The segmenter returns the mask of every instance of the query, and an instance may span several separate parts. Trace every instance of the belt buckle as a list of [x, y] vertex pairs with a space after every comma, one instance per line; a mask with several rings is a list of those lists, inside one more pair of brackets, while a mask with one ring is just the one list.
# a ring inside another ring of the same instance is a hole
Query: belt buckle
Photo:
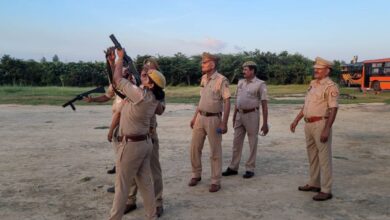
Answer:
[[239, 109], [239, 113], [243, 114], [244, 112], [244, 110], [243, 109]]
[[304, 120], [307, 124], [309, 122], [308, 118], [304, 118]]

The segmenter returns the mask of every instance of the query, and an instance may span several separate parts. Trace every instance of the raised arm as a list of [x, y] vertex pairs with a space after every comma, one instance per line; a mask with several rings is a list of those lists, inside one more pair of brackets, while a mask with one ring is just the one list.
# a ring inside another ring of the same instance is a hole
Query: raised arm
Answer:
[[143, 100], [143, 93], [142, 89], [133, 84], [131, 81], [122, 77], [124, 51], [122, 50], [117, 49], [118, 60], [117, 61], [115, 65], [115, 70], [114, 74], [113, 79], [115, 86], [116, 89], [121, 90], [126, 97], [133, 103], [137, 103]]
[[120, 83], [121, 79], [123, 79], [122, 76], [123, 63], [124, 51], [122, 50], [117, 50], [118, 58], [115, 65], [115, 69], [113, 77], [113, 80], [116, 88]]

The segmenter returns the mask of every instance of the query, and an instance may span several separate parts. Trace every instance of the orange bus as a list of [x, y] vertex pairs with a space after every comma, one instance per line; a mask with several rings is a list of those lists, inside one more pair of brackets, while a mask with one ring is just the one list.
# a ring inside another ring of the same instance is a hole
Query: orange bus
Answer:
[[361, 85], [362, 90], [372, 89], [375, 91], [386, 90], [390, 90], [390, 58], [387, 58], [383, 59], [369, 60], [363, 61], [364, 68], [363, 66], [362, 77], [363, 81]]
[[353, 86], [357, 86], [361, 87], [363, 80], [362, 76], [363, 68], [363, 62], [356, 62], [358, 63], [349, 64], [345, 64], [341, 65], [341, 70], [340, 81], [341, 85], [344, 85], [349, 87]]

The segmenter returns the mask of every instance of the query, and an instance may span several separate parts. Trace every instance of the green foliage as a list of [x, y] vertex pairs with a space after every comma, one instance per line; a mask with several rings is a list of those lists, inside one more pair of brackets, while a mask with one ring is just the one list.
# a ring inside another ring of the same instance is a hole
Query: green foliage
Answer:
[[58, 55], [55, 54], [52, 59], [53, 62], [59, 62], [60, 61]]
[[[0, 85], [49, 86], [79, 86], [77, 87], [90, 86], [107, 85], [108, 83], [106, 75], [105, 62], [76, 62], [62, 63], [56, 54], [52, 59], [52, 63], [43, 58], [38, 62], [31, 60], [26, 61], [10, 57], [9, 55], [4, 55], [0, 61]], [[251, 60], [257, 63], [258, 69], [257, 74], [259, 78], [265, 80], [270, 84], [302, 84], [308, 81], [312, 72], [312, 67], [313, 61], [299, 54], [290, 54], [285, 51], [278, 54], [269, 52], [263, 52], [256, 50], [233, 54], [219, 54], [220, 60], [218, 66], [218, 70], [228, 78], [231, 83], [237, 83], [242, 73], [242, 64], [246, 61]], [[162, 71], [166, 77], [168, 85], [198, 85], [201, 77], [201, 56], [197, 55], [188, 57], [180, 52], [172, 56], [157, 56], [156, 58]], [[135, 60], [136, 68], [141, 71], [143, 65], [143, 61], [150, 56], [146, 55], [142, 56], [137, 56]], [[340, 62], [336, 61], [336, 64], [333, 76], [337, 77], [340, 73]]]
[[7, 54], [0, 59], [0, 85], [8, 85], [39, 86], [90, 86], [107, 85], [108, 82], [106, 76], [105, 63], [101, 62], [77, 62], [63, 63], [59, 61], [53, 62], [42, 61], [38, 62], [31, 60], [25, 61], [18, 59], [12, 58]]

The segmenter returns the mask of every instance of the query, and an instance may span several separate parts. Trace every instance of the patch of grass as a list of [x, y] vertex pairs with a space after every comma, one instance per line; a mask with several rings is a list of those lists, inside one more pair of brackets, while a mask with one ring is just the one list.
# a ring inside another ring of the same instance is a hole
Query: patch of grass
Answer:
[[[73, 98], [77, 95], [86, 91], [93, 89], [92, 87], [53, 87], [55, 86], [47, 87], [30, 87], [8, 86], [0, 86], [0, 104], [13, 104], [36, 105], [61, 105]], [[81, 101], [77, 101], [76, 105], [83, 105], [88, 104]], [[97, 93], [92, 95], [98, 95]]]
[[374, 92], [370, 91], [366, 93], [361, 92], [358, 88], [351, 88], [343, 87], [340, 89], [340, 93], [348, 94], [352, 96], [356, 97], [356, 99], [340, 99], [340, 103], [345, 104], [369, 103], [383, 103], [390, 104], [389, 102], [390, 98], [390, 91], [386, 91], [382, 92], [379, 94], [375, 94]]
[[267, 86], [268, 92], [270, 96], [282, 96], [296, 94], [305, 94], [308, 88], [308, 85], [299, 85], [293, 84], [291, 85], [269, 85]]
[[272, 97], [269, 101], [270, 104], [302, 104], [302, 105], [304, 104], [304, 100], [280, 100], [272, 99]]
[[[92, 87], [30, 87], [8, 86], [0, 86], [0, 104], [14, 104], [37, 105], [56, 105], [60, 106], [80, 93], [93, 89]], [[277, 97], [302, 96], [306, 93], [308, 86], [306, 85], [268, 85], [268, 91], [270, 98], [270, 103], [275, 104], [303, 104], [303, 99], [274, 99]], [[167, 103], [198, 103], [200, 96], [200, 86], [171, 86], [166, 88], [166, 99]], [[355, 99], [340, 99], [340, 103], [344, 104], [367, 103], [383, 103], [390, 104], [390, 92], [383, 92], [377, 95], [372, 92], [369, 92], [365, 94], [361, 92], [356, 88], [348, 88], [342, 87], [340, 90], [341, 93], [348, 94], [357, 98]], [[231, 85], [230, 89], [233, 95], [236, 89], [236, 85]], [[89, 104], [78, 100], [75, 105], [87, 105]], [[103, 94], [94, 94], [91, 96], [98, 96]], [[112, 103], [110, 102], [102, 104], [110, 105]]]

